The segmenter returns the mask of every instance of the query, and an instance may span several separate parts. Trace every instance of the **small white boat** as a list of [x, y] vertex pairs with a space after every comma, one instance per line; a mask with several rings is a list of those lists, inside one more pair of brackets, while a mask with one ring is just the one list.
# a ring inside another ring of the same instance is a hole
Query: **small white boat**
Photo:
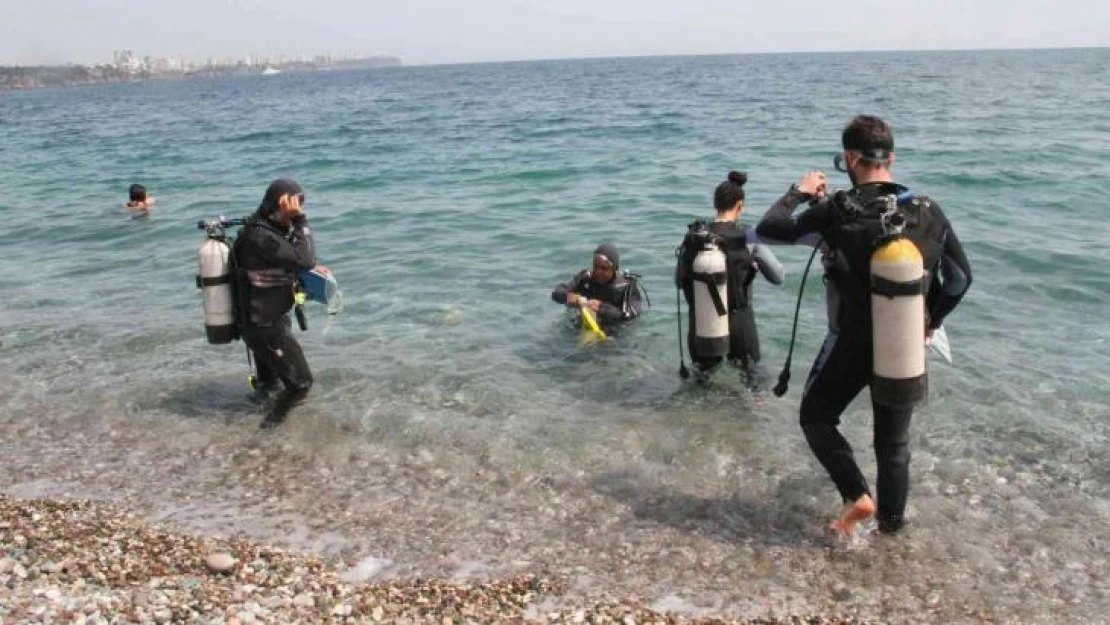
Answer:
[[281, 70], [271, 67], [267, 67], [262, 71], [262, 75], [271, 75], [280, 74]]

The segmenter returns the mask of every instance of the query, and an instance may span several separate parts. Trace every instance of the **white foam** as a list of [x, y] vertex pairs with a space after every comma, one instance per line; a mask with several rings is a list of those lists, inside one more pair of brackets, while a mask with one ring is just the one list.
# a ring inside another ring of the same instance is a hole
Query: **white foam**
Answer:
[[367, 581], [376, 576], [393, 565], [393, 561], [389, 559], [370, 556], [360, 561], [356, 566], [340, 574], [340, 579], [349, 583], [362, 583]]

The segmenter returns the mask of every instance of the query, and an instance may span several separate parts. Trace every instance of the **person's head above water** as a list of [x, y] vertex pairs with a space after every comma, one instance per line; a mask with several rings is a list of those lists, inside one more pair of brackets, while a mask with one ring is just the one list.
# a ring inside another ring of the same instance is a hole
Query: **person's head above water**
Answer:
[[871, 182], [892, 182], [890, 169], [894, 162], [894, 136], [891, 127], [883, 120], [875, 116], [858, 115], [844, 129], [842, 133], [843, 162], [845, 166], [841, 171], [848, 173], [854, 185], [865, 184]]
[[261, 216], [273, 219], [280, 222], [287, 223], [296, 217], [303, 214], [302, 208], [305, 202], [305, 197], [302, 187], [295, 181], [286, 178], [282, 178], [273, 181], [268, 187], [259, 206], [258, 211]]
[[155, 198], [147, 194], [146, 188], [140, 184], [131, 184], [128, 191], [129, 200], [123, 205], [125, 208], [138, 210], [142, 213], [148, 213], [155, 202]]
[[614, 278], [619, 267], [619, 250], [614, 244], [604, 243], [597, 246], [593, 254], [593, 261], [591, 273], [592, 278], [601, 283], [608, 283]]
[[141, 203], [146, 201], [147, 197], [147, 192], [145, 187], [140, 184], [132, 184], [129, 188], [129, 200], [133, 203]]
[[747, 173], [738, 171], [729, 171], [727, 179], [717, 186], [714, 195], [714, 206], [719, 216], [723, 213], [735, 211], [737, 217], [742, 209], [745, 196], [743, 185], [747, 182]]

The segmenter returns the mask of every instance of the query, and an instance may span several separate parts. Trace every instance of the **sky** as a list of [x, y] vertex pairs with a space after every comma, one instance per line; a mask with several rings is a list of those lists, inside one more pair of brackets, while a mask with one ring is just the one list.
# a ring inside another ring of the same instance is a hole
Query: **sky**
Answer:
[[407, 65], [581, 57], [852, 50], [1110, 47], [1110, 0], [684, 0], [0, 0], [0, 64], [111, 63], [113, 49], [132, 49], [141, 56], [203, 58], [338, 53], [385, 54], [401, 58]]

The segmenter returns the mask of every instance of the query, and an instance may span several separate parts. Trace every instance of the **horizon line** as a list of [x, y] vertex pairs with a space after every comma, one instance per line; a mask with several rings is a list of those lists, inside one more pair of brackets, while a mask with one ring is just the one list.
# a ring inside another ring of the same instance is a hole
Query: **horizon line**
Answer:
[[588, 60], [604, 60], [670, 58], [747, 56], [850, 54], [905, 53], [981, 52], [1059, 51], [1072, 50], [1110, 50], [1110, 44], [1100, 45], [1049, 46], [1040, 47], [950, 48], [891, 48], [830, 50], [784, 50], [733, 52], [663, 53], [596, 55], [587, 56], [549, 57], [476, 61], [442, 61], [422, 63], [404, 63], [405, 67], [423, 67], [453, 65], [500, 64], [517, 63]]
[[[955, 48], [886, 48], [830, 50], [780, 50], [733, 52], [663, 53], [628, 54], [607, 54], [580, 56], [558, 56], [492, 60], [441, 61], [409, 63], [402, 57], [386, 53], [375, 54], [365, 58], [392, 58], [401, 61], [401, 67], [426, 67], [468, 65], [503, 64], [538, 62], [672, 58], [790, 55], [874, 54], [889, 53], [933, 53], [956, 52], [997, 52], [1095, 50], [1110, 49], [1110, 44], [1105, 45], [1074, 45], [1030, 47], [1001, 47], [981, 48], [977, 47]], [[10, 64], [0, 63], [1, 68], [38, 68], [110, 65], [112, 63], [102, 62], [86, 63], [69, 61], [61, 64]], [[158, 58], [181, 58], [177, 57], [155, 57]]]

